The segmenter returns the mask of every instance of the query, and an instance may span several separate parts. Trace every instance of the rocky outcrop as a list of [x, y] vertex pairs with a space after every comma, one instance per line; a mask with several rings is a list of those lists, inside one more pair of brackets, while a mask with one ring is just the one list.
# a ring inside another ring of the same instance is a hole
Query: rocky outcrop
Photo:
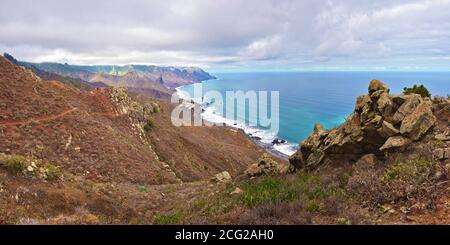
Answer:
[[221, 183], [228, 183], [232, 182], [232, 178], [228, 171], [224, 171], [215, 175], [211, 179], [212, 182]]
[[[340, 126], [326, 131], [320, 124], [316, 124], [311, 135], [301, 143], [300, 148], [289, 160], [291, 165], [297, 169], [301, 168], [314, 169], [329, 160], [357, 161], [362, 155], [371, 154], [382, 156], [387, 151], [400, 151], [405, 150], [407, 146], [413, 142], [420, 141], [437, 123], [436, 117], [433, 113], [434, 103], [428, 98], [424, 98], [416, 94], [410, 94], [390, 95], [388, 86], [377, 80], [372, 80], [369, 86], [367, 95], [357, 97], [354, 113]], [[435, 137], [444, 138], [443, 134]], [[443, 102], [448, 103], [442, 98]]]
[[250, 165], [244, 172], [245, 175], [249, 178], [265, 175], [274, 175], [286, 172], [287, 168], [287, 167], [283, 166], [274, 160], [272, 158], [269, 153], [264, 153], [257, 163]]
[[106, 90], [108, 90], [110, 98], [114, 102], [118, 105], [118, 114], [127, 114], [133, 119], [139, 122], [146, 122], [151, 116], [154, 112], [160, 110], [157, 104], [144, 103], [139, 103], [131, 98], [128, 93], [128, 89], [124, 87], [110, 87]]

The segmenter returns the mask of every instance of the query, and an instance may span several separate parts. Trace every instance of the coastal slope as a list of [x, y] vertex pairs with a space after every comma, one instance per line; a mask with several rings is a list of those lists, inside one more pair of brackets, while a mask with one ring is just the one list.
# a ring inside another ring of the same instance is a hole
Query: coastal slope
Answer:
[[57, 81], [46, 81], [28, 69], [12, 63], [0, 56], [0, 184], [0, 223], [152, 223], [156, 214], [162, 210], [169, 209], [176, 203], [182, 200], [186, 202], [204, 191], [215, 191], [216, 185], [208, 186], [209, 179], [218, 173], [225, 171], [234, 176], [256, 161], [264, 153], [241, 132], [227, 128], [175, 128], [170, 121], [170, 113], [173, 105], [141, 95], [128, 93], [126, 88], [92, 88], [86, 91]]

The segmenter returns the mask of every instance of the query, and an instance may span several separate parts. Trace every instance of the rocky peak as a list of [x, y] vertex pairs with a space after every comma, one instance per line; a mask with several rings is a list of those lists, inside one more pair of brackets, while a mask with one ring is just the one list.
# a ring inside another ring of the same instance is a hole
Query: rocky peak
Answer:
[[[291, 165], [297, 168], [314, 169], [324, 162], [337, 160], [354, 161], [366, 154], [384, 155], [384, 151], [402, 151], [412, 142], [420, 141], [435, 125], [437, 120], [433, 112], [433, 102], [428, 98], [423, 99], [420, 95], [412, 94], [389, 95], [390, 90], [387, 85], [378, 80], [372, 80], [368, 88], [368, 94], [357, 97], [354, 113], [340, 126], [327, 131], [326, 132], [320, 124], [316, 124], [311, 135], [301, 143], [300, 148], [289, 160]], [[436, 101], [446, 101], [442, 98], [436, 98]]]
[[153, 104], [147, 103], [143, 104], [138, 102], [134, 100], [129, 96], [127, 88], [123, 87], [110, 87], [107, 89], [109, 95], [111, 99], [118, 107], [118, 114], [126, 114], [130, 116], [130, 118], [137, 122], [144, 123], [151, 117], [152, 113], [154, 113], [155, 109], [158, 105], [154, 103]]
[[372, 80], [369, 85], [368, 90], [369, 94], [371, 95], [376, 92], [380, 91], [389, 93], [390, 90], [388, 86], [378, 80]]

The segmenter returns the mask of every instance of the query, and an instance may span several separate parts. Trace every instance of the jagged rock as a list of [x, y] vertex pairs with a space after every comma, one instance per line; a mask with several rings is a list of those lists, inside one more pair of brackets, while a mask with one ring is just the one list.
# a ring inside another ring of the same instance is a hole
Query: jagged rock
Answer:
[[301, 145], [301, 151], [305, 153], [306, 154], [310, 152], [311, 152], [312, 149], [318, 147], [318, 145], [320, 142], [320, 138], [325, 135], [325, 131], [323, 127], [320, 123], [316, 123], [314, 126], [313, 132], [310, 137], [303, 141]]
[[152, 116], [150, 115], [156, 111], [160, 108], [155, 109], [158, 105], [149, 103], [143, 104], [133, 100], [128, 94], [128, 89], [124, 87], [109, 87], [108, 90], [111, 100], [117, 104], [119, 108], [119, 114], [128, 115], [133, 119], [140, 122], [145, 122]]
[[231, 176], [227, 171], [223, 171], [223, 172], [216, 174], [211, 180], [211, 181], [219, 183], [228, 183], [232, 181], [232, 177]]
[[372, 94], [377, 91], [385, 91], [389, 93], [390, 90], [388, 86], [378, 80], [372, 80], [368, 88], [369, 94]]
[[393, 102], [389, 96], [387, 92], [382, 92], [377, 101], [377, 108], [378, 112], [382, 115], [385, 120], [387, 120], [391, 121], [392, 116], [391, 116], [394, 110], [394, 107]]
[[362, 112], [362, 110], [366, 105], [371, 104], [372, 101], [371, 100], [369, 95], [360, 95], [362, 96], [358, 96], [357, 99], [355, 107], [355, 111], [358, 112]]
[[408, 145], [410, 142], [410, 140], [402, 136], [395, 136], [388, 138], [384, 144], [380, 147], [380, 151], [383, 151], [395, 149], [401, 149]]
[[446, 99], [444, 97], [440, 96], [435, 96], [433, 100], [433, 103], [438, 104], [445, 103], [446, 101]]
[[273, 144], [281, 144], [286, 143], [286, 141], [282, 139], [281, 140], [277, 138], [273, 140], [272, 143]]
[[310, 155], [310, 153], [319, 147], [320, 141], [327, 134], [323, 127], [320, 123], [316, 123], [314, 126], [313, 133], [306, 139], [301, 143], [300, 150], [295, 153], [295, 154], [291, 156], [289, 160], [292, 165], [297, 168], [301, 168], [304, 167], [308, 162], [312, 163], [313, 159], [303, 158], [303, 155], [308, 156]]
[[422, 99], [420, 95], [414, 94], [409, 94], [411, 95], [406, 95], [398, 96], [394, 97], [393, 100], [394, 102], [400, 100], [399, 97], [403, 101], [398, 109], [394, 114], [392, 118], [394, 124], [401, 123], [405, 116], [413, 112], [417, 106], [421, 103]]
[[380, 129], [380, 134], [384, 137], [388, 138], [397, 134], [399, 134], [400, 131], [397, 129], [390, 123], [386, 121], [383, 121], [383, 122]]
[[417, 141], [431, 130], [437, 119], [433, 114], [433, 105], [430, 100], [422, 99], [420, 95], [415, 94], [389, 95], [389, 87], [378, 80], [372, 80], [368, 88], [369, 94], [357, 97], [354, 113], [339, 127], [326, 131], [322, 127], [316, 126], [310, 136], [302, 142], [298, 151], [289, 158], [291, 166], [298, 169], [303, 167], [311, 171], [326, 162], [341, 162], [356, 161], [366, 154], [382, 155], [383, 151], [402, 150], [413, 141]]
[[272, 158], [269, 153], [264, 153], [262, 157], [260, 158], [258, 163], [253, 164], [248, 167], [244, 172], [248, 177], [254, 177], [264, 175], [273, 175], [278, 174], [282, 172], [282, 167], [275, 161]]
[[425, 133], [427, 133], [430, 128], [433, 127], [436, 122], [436, 117], [433, 115], [431, 102], [425, 101], [417, 106], [410, 114], [406, 115], [401, 125], [400, 129], [400, 133], [405, 136], [406, 136], [415, 141], [419, 140]]

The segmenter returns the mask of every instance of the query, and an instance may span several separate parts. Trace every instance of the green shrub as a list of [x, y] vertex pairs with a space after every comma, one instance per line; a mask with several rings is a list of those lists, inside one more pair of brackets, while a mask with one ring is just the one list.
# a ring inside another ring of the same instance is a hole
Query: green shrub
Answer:
[[46, 167], [46, 179], [50, 181], [55, 181], [59, 179], [62, 175], [62, 171], [61, 171], [60, 167], [49, 164]]
[[148, 132], [154, 127], [154, 123], [152, 119], [148, 119], [147, 122], [143, 127], [144, 131]]
[[405, 182], [414, 182], [419, 181], [424, 178], [429, 174], [433, 167], [433, 162], [426, 160], [421, 159], [411, 160], [405, 160], [399, 157], [395, 163], [386, 169], [383, 176], [382, 175], [382, 180], [386, 182], [390, 182], [398, 180]]
[[141, 192], [148, 192], [148, 190], [146, 186], [144, 185], [139, 185], [138, 187], [138, 191]]
[[260, 183], [248, 184], [245, 188], [244, 186], [245, 191], [242, 199], [245, 205], [249, 207], [254, 207], [260, 204], [265, 203], [273, 203], [286, 202], [294, 200], [296, 196], [296, 192], [292, 189], [287, 181], [279, 179], [273, 178], [266, 178], [259, 182]]
[[2, 165], [8, 170], [12, 172], [17, 173], [22, 171], [26, 169], [28, 165], [28, 159], [25, 157], [18, 155], [13, 155], [9, 156], [2, 156], [0, 160], [0, 164]]
[[427, 97], [431, 97], [431, 95], [428, 90], [424, 85], [420, 85], [420, 86], [415, 85], [411, 88], [404, 87], [404, 93], [406, 94], [410, 94], [412, 93], [421, 95], [423, 98]]
[[178, 211], [175, 212], [170, 214], [156, 214], [154, 217], [153, 223], [157, 225], [171, 225], [180, 223], [180, 222], [182, 219], [182, 213]]
[[154, 103], [153, 106], [153, 113], [159, 113], [160, 112], [160, 108], [158, 104]]

